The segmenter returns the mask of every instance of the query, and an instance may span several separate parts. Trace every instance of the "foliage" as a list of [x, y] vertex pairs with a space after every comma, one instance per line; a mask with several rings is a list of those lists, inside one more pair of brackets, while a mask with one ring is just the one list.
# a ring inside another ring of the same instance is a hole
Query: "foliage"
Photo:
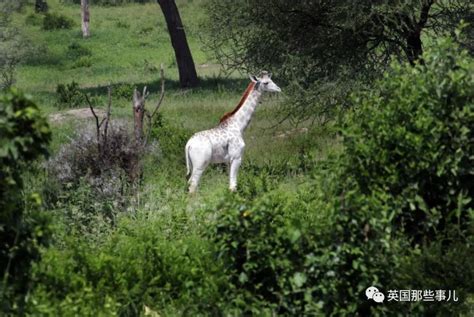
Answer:
[[132, 97], [134, 89], [135, 88], [133, 84], [123, 83], [119, 83], [121, 84], [114, 85], [113, 92], [114, 96], [120, 98], [126, 99], [128, 101], [132, 100]]
[[[451, 40], [442, 40], [424, 55], [425, 64], [416, 66], [394, 64], [390, 72], [376, 85], [377, 89], [359, 94], [354, 98], [355, 113], [346, 118], [344, 132], [345, 152], [333, 162], [329, 161], [314, 170], [314, 183], [308, 193], [299, 192], [294, 201], [277, 190], [264, 195], [250, 204], [234, 199], [220, 207], [216, 227], [211, 236], [216, 244], [218, 257], [224, 260], [234, 288], [243, 291], [246, 299], [250, 298], [276, 312], [294, 315], [392, 315], [394, 311], [403, 312], [405, 307], [377, 304], [364, 298], [367, 286], [374, 285], [385, 291], [392, 289], [437, 289], [446, 285], [472, 295], [472, 279], [463, 282], [461, 277], [472, 274], [474, 267], [469, 260], [474, 252], [472, 242], [472, 152], [472, 93], [472, 59]], [[407, 309], [416, 314], [431, 314], [441, 310], [450, 314], [465, 311], [465, 298], [446, 307], [415, 305]], [[326, 220], [325, 226], [316, 226], [317, 220], [302, 218], [320, 212]], [[310, 196], [311, 204], [299, 202]], [[434, 263], [437, 270], [426, 268]]]
[[151, 136], [156, 139], [157, 139], [160, 146], [160, 150], [166, 160], [169, 162], [179, 163], [184, 164], [184, 157], [183, 153], [185, 145], [190, 136], [190, 133], [181, 127], [172, 124], [161, 114], [163, 113], [158, 112], [155, 117], [152, 125]]
[[74, 62], [71, 67], [72, 69], [79, 68], [87, 68], [91, 67], [93, 63], [91, 58], [87, 56], [82, 56], [84, 57], [81, 57], [75, 61]]
[[67, 47], [67, 51], [66, 55], [69, 59], [74, 60], [78, 59], [78, 58], [87, 56], [91, 56], [92, 54], [91, 50], [83, 46], [79, 43], [77, 42], [73, 42]]
[[11, 25], [11, 16], [15, 11], [21, 9], [22, 3], [20, 2], [8, 1], [0, 2], [0, 91], [11, 87], [15, 82], [15, 71], [17, 66], [28, 53], [29, 45], [18, 29]]
[[[311, 117], [326, 120], [333, 117], [338, 107], [345, 104], [349, 93], [357, 90], [359, 85], [370, 84], [388, 65], [393, 58], [409, 60], [412, 65], [421, 57], [424, 48], [420, 32], [433, 32], [437, 33], [454, 31], [453, 24], [457, 24], [462, 17], [472, 15], [473, 8], [468, 2], [461, 0], [437, 1], [360, 1], [356, 3], [350, 0], [330, 2], [320, 1], [305, 1], [301, 2], [276, 0], [263, 4], [258, 1], [225, 1], [211, 0], [207, 5], [207, 15], [204, 22], [208, 35], [205, 39], [206, 45], [224, 67], [230, 70], [236, 69], [248, 72], [257, 72], [262, 69], [273, 70], [276, 76], [290, 84], [291, 100], [285, 113], [301, 121]], [[297, 105], [292, 101], [297, 98]]]
[[100, 314], [129, 316], [142, 314], [145, 308], [161, 312], [165, 305], [173, 301], [181, 313], [175, 312], [171, 315], [193, 315], [205, 311], [212, 312], [217, 310], [216, 303], [221, 295], [219, 267], [209, 256], [209, 246], [206, 242], [185, 237], [169, 240], [159, 222], [149, 220], [140, 222], [124, 220], [115, 232], [111, 234], [101, 244], [91, 245], [79, 237], [66, 238], [67, 249], [50, 249], [44, 256], [44, 261], [35, 268], [35, 281], [40, 285], [31, 296], [30, 313], [34, 315], [40, 314], [55, 315], [96, 315]]
[[[397, 217], [401, 228], [414, 237], [432, 239], [438, 230], [444, 231], [452, 224], [464, 224], [472, 210], [474, 193], [472, 185], [474, 148], [472, 143], [474, 118], [474, 64], [465, 51], [459, 51], [457, 44], [450, 40], [439, 41], [437, 49], [431, 49], [424, 57], [425, 65], [412, 66], [395, 64], [392, 68], [376, 86], [376, 89], [357, 95], [354, 100], [357, 109], [346, 122], [345, 141], [348, 168], [363, 192], [370, 192], [374, 190], [383, 190], [393, 196], [400, 204], [403, 212]], [[461, 225], [460, 230], [466, 229]]]
[[45, 119], [41, 114], [36, 104], [17, 90], [7, 90], [0, 98], [0, 257], [0, 270], [3, 274], [0, 289], [1, 310], [6, 314], [11, 314], [15, 311], [20, 312], [23, 308], [23, 301], [29, 287], [29, 274], [31, 262], [39, 257], [38, 247], [47, 241], [49, 233], [46, 216], [40, 213], [41, 198], [38, 193], [33, 193], [27, 197], [22, 196], [23, 185], [21, 177], [22, 173], [33, 160], [47, 153], [47, 145], [50, 139], [50, 131]]
[[50, 31], [60, 29], [70, 29], [72, 28], [74, 24], [73, 20], [65, 16], [59, 14], [53, 13], [46, 13], [43, 18], [43, 23], [42, 28], [47, 31]]
[[[106, 137], [101, 134], [100, 143], [98, 144], [96, 131], [91, 126], [77, 132], [70, 143], [63, 145], [58, 152], [48, 163], [48, 168], [51, 174], [60, 186], [59, 207], [63, 208], [70, 219], [76, 219], [78, 225], [86, 229], [90, 221], [90, 216], [106, 217], [113, 221], [117, 212], [126, 208], [129, 202], [128, 194], [131, 189], [132, 185], [138, 182], [141, 176], [141, 158], [145, 153], [145, 149], [134, 141], [126, 125], [119, 122], [110, 122]], [[91, 204], [91, 200], [97, 201]]]
[[[472, 227], [470, 217], [458, 218], [461, 223], [438, 228], [435, 235], [429, 234], [427, 239], [414, 239], [399, 221], [411, 207], [392, 191], [391, 177], [419, 164], [411, 146], [399, 146], [383, 141], [386, 133], [402, 144], [411, 143], [388, 129], [385, 119], [398, 128], [412, 122], [412, 113], [421, 120], [419, 113], [405, 103], [400, 111], [406, 119], [397, 116], [395, 105], [389, 106], [393, 119], [383, 116], [385, 105], [377, 101], [387, 95], [403, 103], [402, 97], [385, 89], [383, 96], [373, 92], [360, 93], [344, 105], [360, 109], [346, 117], [344, 154], [323, 160], [331, 150], [341, 148], [339, 137], [317, 132], [302, 138], [297, 132], [291, 137], [279, 138], [267, 127], [276, 119], [274, 107], [263, 105], [246, 133], [247, 151], [239, 176], [238, 193], [223, 196], [228, 177], [223, 168], [208, 169], [199, 195], [189, 197], [185, 191], [183, 145], [192, 132], [214, 125], [220, 114], [237, 102], [245, 79], [203, 79], [203, 87], [190, 91], [177, 91], [171, 71], [171, 85], [167, 88], [166, 103], [152, 131], [160, 142], [162, 162], [155, 159], [141, 161], [144, 166], [143, 177], [132, 196], [126, 191], [127, 213], [117, 200], [99, 195], [86, 176], [75, 180], [73, 185], [65, 188], [52, 174], [35, 181], [44, 185], [47, 206], [57, 218], [53, 246], [44, 249], [42, 259], [35, 267], [27, 305], [30, 315], [160, 315], [164, 316], [319, 315], [388, 315], [458, 315], [473, 297]], [[42, 67], [20, 66], [20, 83], [52, 105], [54, 94], [46, 93], [59, 82], [68, 82], [72, 76], [100, 98], [106, 98], [101, 87], [110, 80], [134, 86], [147, 84], [153, 92], [159, 90], [155, 75], [142, 72], [144, 58], [152, 65], [159, 65], [159, 59], [172, 53], [169, 47], [154, 39], [138, 40], [136, 34], [157, 22], [150, 5], [130, 5], [124, 8], [94, 7], [99, 32], [86, 42], [98, 62], [87, 72], [71, 71], [64, 46], [77, 31], [44, 32], [25, 26], [35, 41], [43, 41], [62, 63]], [[364, 289], [373, 284], [386, 293], [390, 289], [457, 289], [460, 303], [374, 303], [365, 298]], [[317, 103], [320, 86], [335, 99], [339, 92], [322, 77], [313, 86], [290, 81], [291, 95], [305, 94], [295, 99], [303, 119], [307, 97]], [[357, 159], [365, 140], [381, 149], [370, 147], [374, 153], [361, 151], [363, 160], [371, 160], [378, 169], [383, 159], [375, 156], [380, 151], [405, 163], [408, 167], [389, 159], [391, 171], [382, 171], [388, 180], [367, 177], [372, 165]], [[56, 125], [52, 147], [62, 149], [78, 119], [71, 124], [62, 121]], [[411, 73], [411, 67], [400, 66], [403, 70], [390, 71], [397, 83], [405, 71], [405, 85], [426, 88], [417, 81], [420, 75]], [[188, 17], [186, 27], [193, 30], [193, 20], [202, 13], [196, 1], [178, 3]], [[426, 118], [434, 117], [453, 132], [455, 122], [466, 123], [467, 119], [447, 121], [434, 115], [446, 113], [438, 104], [432, 113], [425, 106]], [[130, 100], [120, 98], [113, 116], [130, 117]], [[77, 6], [61, 6], [61, 12], [73, 18], [79, 12]], [[118, 16], [130, 23], [129, 32], [115, 28]], [[118, 41], [122, 42], [121, 55], [107, 48]], [[459, 63], [458, 52], [447, 54], [445, 50], [440, 61], [454, 58]], [[423, 144], [431, 144], [431, 135], [424, 130], [420, 135]], [[366, 87], [347, 85], [343, 96]], [[433, 63], [426, 62], [428, 68], [418, 67], [418, 72], [433, 72]], [[201, 68], [203, 74], [215, 72], [213, 64]], [[415, 89], [406, 91], [408, 100], [414, 100]], [[434, 93], [427, 97], [432, 104], [438, 101]], [[287, 121], [276, 129], [290, 129]], [[418, 153], [421, 163], [427, 160], [424, 153]], [[429, 44], [433, 34], [423, 32]], [[207, 63], [205, 55], [201, 53], [200, 63]], [[304, 59], [295, 58], [291, 61], [296, 65]], [[460, 208], [460, 214], [469, 214], [469, 210]], [[377, 90], [389, 85], [376, 83]], [[137, 50], [142, 41], [150, 44]], [[153, 31], [139, 37], [153, 36]], [[446, 147], [448, 143], [437, 138]]]
[[25, 17], [25, 23], [26, 25], [37, 26], [41, 26], [43, 22], [43, 18], [42, 16], [37, 14], [31, 13]]
[[85, 101], [83, 95], [79, 89], [79, 85], [73, 81], [68, 84], [59, 84], [56, 89], [57, 99], [55, 106], [59, 109], [75, 108], [82, 105]]

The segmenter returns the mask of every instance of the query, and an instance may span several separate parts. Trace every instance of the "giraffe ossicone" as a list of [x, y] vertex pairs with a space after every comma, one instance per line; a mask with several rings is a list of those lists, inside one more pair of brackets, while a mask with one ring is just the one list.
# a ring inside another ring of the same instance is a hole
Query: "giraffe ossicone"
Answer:
[[281, 92], [281, 90], [271, 79], [271, 73], [262, 70], [260, 77], [250, 76], [251, 81], [244, 93], [239, 103], [234, 110], [224, 115], [217, 126], [211, 129], [199, 132], [193, 135], [188, 141], [186, 145], [185, 150], [187, 173], [190, 177], [188, 181], [190, 194], [195, 192], [202, 174], [210, 163], [227, 163], [230, 165], [229, 174], [229, 189], [234, 192], [237, 187], [237, 176], [244, 152], [245, 144], [243, 137], [243, 133], [248, 125], [259, 102], [264, 92]]

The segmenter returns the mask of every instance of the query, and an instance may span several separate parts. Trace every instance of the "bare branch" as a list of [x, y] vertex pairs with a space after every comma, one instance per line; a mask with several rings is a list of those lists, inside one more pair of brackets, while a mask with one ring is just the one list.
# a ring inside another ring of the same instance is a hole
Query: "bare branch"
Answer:
[[159, 99], [155, 107], [154, 111], [150, 114], [149, 112], [145, 112], [146, 115], [148, 120], [148, 129], [145, 137], [144, 144], [145, 145], [147, 144], [149, 137], [151, 133], [151, 127], [153, 118], [157, 112], [161, 105], [164, 98], [165, 92], [165, 84], [164, 71], [163, 64], [161, 64], [160, 67], [161, 87], [161, 91]]
[[151, 115], [151, 117], [152, 119], [160, 107], [162, 103], [165, 93], [165, 84], [164, 73], [163, 64], [161, 64], [160, 67], [161, 86], [161, 90], [160, 97], [156, 106], [155, 105], [155, 109]]
[[96, 126], [96, 130], [97, 144], [99, 154], [101, 153], [100, 136], [100, 128], [103, 122], [104, 122], [103, 119], [101, 123], [99, 123], [99, 119], [90, 100], [88, 95], [85, 93], [82, 94], [84, 95], [86, 102], [87, 102], [92, 113], [95, 119]]
[[110, 118], [112, 101], [112, 87], [110, 83], [109, 82], [108, 89], [108, 102], [106, 116], [104, 119], [105, 120], [104, 135], [104, 149], [107, 149], [107, 141], [108, 127]]

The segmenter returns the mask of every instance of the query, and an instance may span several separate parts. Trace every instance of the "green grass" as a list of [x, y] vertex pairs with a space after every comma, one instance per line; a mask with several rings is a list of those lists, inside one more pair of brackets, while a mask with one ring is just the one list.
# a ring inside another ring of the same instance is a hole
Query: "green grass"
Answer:
[[[40, 28], [42, 16], [34, 15], [31, 5], [14, 17], [14, 23], [38, 50], [39, 54], [28, 60], [17, 70], [17, 86], [34, 96], [45, 113], [50, 115], [59, 111], [55, 106], [57, 85], [77, 82], [82, 90], [96, 97], [98, 107], [103, 107], [107, 101], [107, 84], [128, 84], [142, 89], [145, 84], [151, 93], [147, 105], [150, 109], [156, 102], [160, 91], [159, 70], [160, 64], [164, 65], [166, 81], [166, 95], [160, 111], [168, 124], [182, 131], [189, 136], [198, 131], [211, 128], [216, 125], [223, 114], [235, 107], [248, 83], [248, 77], [236, 73], [226, 78], [220, 76], [220, 66], [204, 51], [199, 38], [202, 32], [199, 20], [203, 13], [203, 1], [177, 1], [201, 83], [197, 89], [181, 91], [178, 84], [178, 74], [171, 45], [163, 16], [157, 3], [136, 4], [114, 7], [91, 6], [91, 38], [83, 39], [80, 32], [80, 7], [76, 5], [66, 5], [57, 0], [49, 0], [50, 12], [63, 15], [75, 21], [75, 26], [69, 30], [44, 31]], [[197, 216], [204, 210], [212, 209], [227, 193], [228, 183], [228, 170], [221, 166], [210, 166], [203, 175], [198, 194], [194, 197], [188, 197], [183, 148], [177, 147], [170, 159], [170, 153], [163, 153], [163, 157], [150, 156], [145, 165], [144, 179], [132, 208], [144, 217], [159, 218], [169, 224], [180, 223], [174, 217], [191, 218], [194, 226], [199, 227], [208, 216]], [[277, 125], [280, 119], [278, 113], [282, 103], [287, 102], [284, 96], [268, 96], [259, 107], [245, 136], [247, 146], [243, 165], [240, 173], [243, 178], [251, 166], [263, 166], [288, 160], [296, 162], [301, 148], [313, 145], [311, 151], [315, 157], [325, 157], [329, 153], [339, 148], [325, 129], [311, 129], [306, 132], [287, 123]], [[69, 141], [74, 132], [87, 124], [93, 124], [92, 119], [73, 119], [62, 122], [52, 122], [53, 138], [51, 149], [53, 155], [63, 144]], [[131, 100], [113, 96], [112, 118], [133, 122]], [[281, 180], [280, 185], [287, 191], [295, 190], [305, 179], [305, 175], [295, 175]], [[71, 59], [70, 44], [80, 47], [91, 66], [77, 67], [77, 59]]]
[[[168, 124], [189, 136], [198, 131], [214, 127], [224, 113], [234, 108], [248, 83], [248, 78], [240, 74], [232, 74], [229, 78], [220, 76], [221, 70], [215, 61], [205, 52], [199, 39], [201, 34], [199, 20], [203, 13], [203, 1], [177, 1], [187, 33], [200, 81], [200, 86], [192, 90], [180, 90], [178, 83], [178, 74], [170, 41], [162, 13], [156, 3], [127, 5], [115, 7], [91, 6], [91, 38], [83, 39], [80, 32], [80, 7], [76, 5], [66, 5], [57, 0], [49, 0], [50, 12], [63, 15], [76, 21], [74, 27], [69, 30], [45, 31], [41, 29], [41, 16], [35, 15], [31, 4], [22, 12], [14, 16], [14, 23], [38, 51], [17, 69], [17, 86], [32, 95], [47, 115], [60, 112], [55, 106], [57, 85], [77, 82], [81, 90], [94, 96], [99, 108], [103, 108], [107, 101], [107, 85], [127, 84], [141, 88], [146, 85], [151, 93], [146, 105], [150, 110], [156, 102], [160, 91], [159, 70], [160, 64], [164, 65], [166, 81], [166, 95], [160, 111]], [[214, 215], [210, 211], [226, 195], [228, 186], [228, 172], [224, 166], [210, 166], [203, 175], [198, 194], [191, 197], [187, 194], [186, 171], [184, 160], [184, 146], [176, 146], [171, 153], [164, 153], [160, 156], [150, 155], [144, 164], [144, 179], [129, 209], [134, 211], [132, 218], [139, 222], [144, 219], [154, 219], [170, 230], [172, 236], [180, 236], [180, 232], [195, 232]], [[265, 166], [286, 161], [297, 164], [301, 150], [311, 145], [310, 154], [317, 158], [322, 158], [339, 149], [338, 143], [325, 127], [302, 130], [303, 125], [297, 128], [288, 123], [277, 124], [281, 118], [278, 113], [285, 102], [290, 102], [283, 96], [266, 96], [245, 134], [246, 152], [240, 174], [243, 178], [254, 166]], [[93, 125], [93, 119], [72, 119], [60, 122], [52, 121], [53, 139], [51, 146], [52, 155], [65, 143], [69, 142], [75, 131], [86, 125]], [[112, 119], [133, 122], [131, 100], [113, 95]], [[303, 173], [280, 178], [279, 186], [289, 193], [293, 191], [307, 178]], [[77, 59], [71, 58], [70, 44], [81, 47], [87, 63], [78, 64]], [[80, 108], [87, 107], [84, 103]]]
[[[24, 11], [14, 17], [14, 23], [40, 52], [17, 69], [17, 86], [33, 95], [47, 115], [58, 111], [55, 107], [57, 85], [76, 81], [82, 90], [96, 96], [99, 108], [106, 104], [106, 85], [125, 83], [141, 88], [146, 84], [152, 93], [148, 101], [149, 109], [155, 104], [159, 93], [159, 65], [164, 64], [166, 82], [166, 97], [160, 110], [169, 123], [185, 130], [189, 134], [215, 126], [221, 116], [235, 106], [247, 84], [247, 78], [235, 73], [229, 78], [220, 77], [220, 68], [212, 58], [205, 53], [199, 39], [201, 31], [199, 21], [203, 13], [203, 1], [177, 1], [201, 82], [200, 88], [183, 91], [178, 86], [178, 73], [164, 18], [157, 3], [135, 4], [113, 7], [91, 6], [91, 38], [83, 39], [80, 32], [80, 6], [63, 4], [58, 0], [50, 0], [50, 12], [63, 15], [75, 21], [74, 28], [67, 30], [45, 31], [41, 29], [41, 16], [34, 15], [32, 6], [26, 7]], [[267, 98], [257, 111], [255, 117], [246, 133], [246, 154], [244, 161], [254, 164], [264, 164], [294, 156], [303, 143], [316, 144], [315, 156], [325, 156], [334, 146], [333, 139], [322, 129], [316, 131], [300, 132], [287, 123], [274, 127], [280, 118], [277, 114], [284, 96]], [[226, 188], [227, 176], [223, 170], [210, 168], [204, 175], [201, 190], [202, 194], [219, 192]], [[53, 151], [62, 143], [66, 142], [75, 129], [85, 124], [87, 119], [53, 123]], [[131, 100], [113, 97], [112, 117], [132, 121]], [[84, 57], [91, 64], [84, 67], [77, 67], [77, 59], [71, 58], [67, 48], [72, 44], [79, 45], [91, 54]], [[152, 176], [147, 178], [145, 188], [155, 187], [165, 166], [155, 167]], [[171, 178], [181, 179], [179, 191], [185, 193], [185, 166], [182, 165]]]
[[[80, 32], [80, 6], [63, 4], [60, 0], [48, 0], [51, 12], [65, 16], [76, 22], [71, 30], [42, 31], [41, 26], [42, 15], [35, 15], [31, 4], [14, 16], [14, 23], [36, 50], [17, 70], [17, 87], [32, 95], [48, 117], [62, 111], [55, 106], [57, 85], [78, 82], [81, 91], [93, 95], [97, 107], [104, 109], [107, 102], [107, 86], [124, 84], [141, 89], [146, 85], [151, 93], [146, 108], [151, 109], [157, 101], [160, 89], [159, 68], [163, 63], [166, 77], [166, 95], [160, 111], [164, 124], [154, 152], [145, 156], [141, 183], [125, 197], [130, 200], [125, 212], [118, 212], [115, 227], [91, 213], [87, 214], [80, 208], [97, 203], [84, 194], [84, 188], [66, 192], [72, 196], [63, 200], [55, 191], [54, 183], [41, 164], [37, 164], [25, 174], [25, 194], [42, 191], [45, 202], [51, 196], [59, 202], [48, 210], [52, 216], [55, 233], [50, 246], [42, 250], [43, 256], [34, 274], [52, 275], [45, 280], [66, 284], [53, 290], [61, 296], [53, 297], [41, 288], [56, 288], [55, 283], [35, 285], [32, 297], [54, 315], [59, 304], [72, 308], [77, 316], [83, 304], [96, 313], [115, 291], [95, 284], [95, 278], [80, 270], [81, 261], [91, 262], [92, 272], [107, 273], [112, 277], [106, 283], [112, 285], [121, 273], [127, 273], [127, 261], [141, 260], [150, 267], [162, 265], [160, 261], [147, 261], [135, 255], [146, 255], [146, 251], [136, 252], [141, 246], [158, 242], [149, 248], [164, 258], [164, 263], [171, 263], [172, 273], [164, 272], [165, 286], [156, 286], [141, 279], [142, 268], [136, 264], [124, 280], [144, 283], [152, 295], [139, 301], [159, 310], [161, 316], [184, 315], [196, 297], [170, 292], [167, 278], [188, 280], [191, 275], [205, 277], [201, 297], [209, 301], [224, 295], [208, 285], [225, 285], [222, 270], [220, 259], [215, 259], [214, 246], [207, 235], [219, 224], [215, 219], [220, 215], [217, 206], [228, 197], [228, 172], [226, 166], [212, 165], [204, 173], [197, 194], [192, 196], [187, 193], [186, 168], [184, 160], [184, 144], [174, 143], [181, 136], [189, 137], [195, 132], [214, 127], [224, 113], [234, 108], [248, 83], [248, 77], [235, 73], [228, 77], [222, 77], [220, 68], [203, 47], [199, 39], [202, 34], [199, 21], [204, 13], [202, 0], [177, 0], [200, 80], [199, 88], [184, 90], [179, 88], [177, 67], [162, 13], [156, 3], [127, 5], [114, 7], [91, 6], [91, 38], [83, 39]], [[273, 192], [264, 192], [262, 200], [282, 197], [290, 212], [315, 231], [330, 228], [332, 197], [322, 197], [332, 193], [331, 180], [318, 179], [326, 174], [311, 175], [314, 165], [330, 155], [342, 151], [339, 139], [331, 124], [324, 127], [302, 123], [297, 127], [286, 121], [281, 123], [280, 109], [292, 101], [286, 97], [284, 93], [265, 97], [245, 134], [246, 150], [239, 176], [240, 197], [247, 197], [248, 205], [260, 195], [252, 193], [252, 187], [263, 177]], [[50, 151], [53, 157], [62, 145], [69, 142], [77, 130], [94, 123], [92, 119], [69, 118], [62, 121], [50, 121], [53, 133]], [[113, 93], [112, 118], [133, 124], [131, 100]], [[68, 227], [67, 213], [81, 214], [91, 227], [89, 232], [76, 232]], [[136, 314], [144, 308], [135, 306]], [[70, 269], [68, 260], [76, 266]], [[69, 291], [76, 288], [80, 290], [76, 293]], [[299, 208], [308, 212], [303, 215]]]

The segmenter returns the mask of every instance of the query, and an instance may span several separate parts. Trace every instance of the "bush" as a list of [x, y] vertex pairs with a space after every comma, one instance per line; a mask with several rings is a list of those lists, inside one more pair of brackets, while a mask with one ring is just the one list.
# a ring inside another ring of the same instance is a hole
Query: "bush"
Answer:
[[130, 100], [132, 100], [132, 97], [135, 86], [132, 84], [125, 83], [121, 83], [121, 84], [114, 85], [113, 89], [113, 93], [116, 97], [125, 99]]
[[47, 242], [50, 232], [48, 225], [48, 218], [40, 212], [41, 198], [38, 193], [31, 193], [25, 198], [22, 193], [23, 189], [22, 174], [32, 162], [39, 157], [47, 154], [47, 146], [51, 136], [46, 119], [42, 116], [38, 108], [32, 101], [17, 90], [9, 90], [4, 94], [0, 96], [0, 258], [0, 267], [3, 277], [0, 287], [0, 310], [6, 315], [22, 314], [24, 299], [30, 286], [29, 279], [31, 262], [39, 258], [39, 247]]
[[57, 96], [57, 100], [55, 104], [58, 109], [73, 108], [80, 106], [85, 100], [84, 96], [79, 89], [79, 85], [73, 81], [69, 84], [59, 84], [56, 89]]
[[[225, 261], [232, 286], [227, 298], [241, 298], [245, 305], [239, 306], [247, 313], [245, 306], [265, 307], [278, 314], [301, 315], [353, 315], [434, 314], [440, 311], [451, 315], [465, 311], [467, 298], [448, 304], [424, 305], [420, 302], [410, 306], [388, 304], [380, 305], [365, 298], [365, 289], [373, 285], [385, 292], [395, 289], [458, 289], [465, 294], [472, 294], [473, 265], [468, 260], [474, 252], [472, 246], [472, 150], [473, 100], [472, 59], [451, 40], [441, 40], [437, 48], [425, 52], [423, 65], [413, 66], [394, 64], [391, 71], [376, 85], [377, 89], [354, 97], [355, 111], [345, 120], [344, 137], [345, 151], [341, 156], [321, 164], [313, 173], [314, 181], [311, 188], [299, 192], [291, 199], [276, 191], [272, 191], [250, 204], [232, 198], [222, 206], [211, 236], [217, 247], [216, 255]], [[323, 220], [313, 214], [323, 214]]]
[[83, 67], [87, 68], [92, 66], [92, 60], [91, 58], [87, 56], [82, 56], [84, 57], [81, 57], [73, 63], [71, 67], [72, 69], [79, 68], [83, 68]]
[[43, 20], [43, 24], [42, 28], [48, 31], [60, 29], [70, 29], [72, 28], [74, 24], [73, 20], [65, 16], [53, 13], [46, 13], [44, 16]]
[[152, 127], [151, 136], [157, 139], [159, 143], [161, 152], [166, 160], [170, 162], [185, 164], [184, 158], [183, 151], [187, 141], [192, 134], [181, 127], [171, 124], [159, 111], [155, 117]]
[[390, 194], [402, 210], [397, 216], [399, 227], [418, 242], [422, 239], [431, 240], [436, 237], [436, 231], [445, 232], [451, 225], [460, 224], [460, 228], [456, 225], [454, 229], [465, 229], [469, 211], [474, 208], [474, 188], [472, 184], [474, 147], [473, 142], [474, 110], [474, 83], [472, 75], [474, 64], [466, 51], [460, 51], [457, 44], [445, 39], [438, 43], [438, 48], [429, 50], [424, 56], [424, 63], [414, 66], [394, 64], [392, 68], [376, 86], [376, 89], [355, 96], [354, 103], [357, 109], [347, 120], [345, 132], [345, 148], [348, 174], [355, 179], [364, 193], [369, 193], [375, 190], [383, 190]]
[[66, 56], [71, 60], [73, 61], [79, 58], [84, 57], [88, 57], [92, 55], [92, 54], [91, 50], [87, 48], [76, 42], [72, 42], [67, 48]]
[[25, 23], [26, 25], [37, 26], [41, 26], [43, 22], [43, 17], [37, 14], [31, 13], [25, 17]]
[[48, 163], [48, 169], [56, 181], [60, 185], [60, 189], [57, 206], [65, 212], [66, 220], [77, 228], [88, 230], [91, 217], [101, 217], [114, 224], [117, 213], [126, 209], [130, 202], [129, 194], [132, 188], [141, 179], [141, 158], [145, 153], [145, 149], [133, 140], [129, 130], [124, 123], [116, 122], [110, 122], [106, 140], [102, 131], [99, 147], [97, 141], [97, 135], [95, 129], [91, 126], [77, 132], [70, 143], [62, 146], [59, 151]]
[[92, 245], [80, 237], [65, 238], [65, 249], [48, 249], [43, 260], [36, 268], [35, 281], [37, 286], [30, 299], [29, 313], [33, 315], [75, 315], [96, 316], [102, 313], [106, 315], [141, 316], [146, 308], [168, 316], [184, 315], [195, 316], [204, 312], [217, 313], [219, 300], [221, 296], [223, 276], [218, 263], [208, 256], [210, 247], [207, 242], [191, 235], [177, 239], [166, 238], [166, 229], [157, 221], [146, 219], [128, 221], [124, 219], [116, 230], [98, 244]]

